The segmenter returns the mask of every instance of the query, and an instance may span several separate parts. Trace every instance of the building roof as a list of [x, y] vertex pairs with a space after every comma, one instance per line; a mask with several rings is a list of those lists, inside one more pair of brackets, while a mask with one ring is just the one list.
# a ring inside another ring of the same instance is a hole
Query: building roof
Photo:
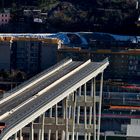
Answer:
[[12, 34], [11, 33], [7, 34], [0, 34], [0, 37], [22, 37], [31, 38], [44, 39], [42, 38], [46, 39], [49, 38], [53, 39], [53, 38], [61, 40], [61, 43], [64, 44], [69, 44], [73, 43], [74, 44], [85, 45], [85, 46], [89, 44], [91, 40], [92, 41], [104, 41], [108, 42], [113, 41], [128, 41], [133, 43], [137, 43], [140, 42], [140, 36], [133, 36], [117, 35], [107, 33], [95, 32], [60, 32], [58, 33], [43, 33], [39, 34], [41, 33], [36, 34], [30, 33]]

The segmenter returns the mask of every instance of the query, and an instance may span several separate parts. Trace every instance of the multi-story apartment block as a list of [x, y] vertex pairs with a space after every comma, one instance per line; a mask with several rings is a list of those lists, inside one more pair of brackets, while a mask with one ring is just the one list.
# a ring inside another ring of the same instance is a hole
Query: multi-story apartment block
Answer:
[[11, 63], [11, 68], [16, 70], [17, 69], [23, 71], [27, 73], [36, 73], [40, 71], [40, 66], [41, 62], [39, 61], [41, 61], [40, 57], [41, 59], [40, 53], [41, 55], [41, 42], [37, 41], [15, 41], [12, 43], [11, 52], [12, 50], [11, 58], [12, 56]]

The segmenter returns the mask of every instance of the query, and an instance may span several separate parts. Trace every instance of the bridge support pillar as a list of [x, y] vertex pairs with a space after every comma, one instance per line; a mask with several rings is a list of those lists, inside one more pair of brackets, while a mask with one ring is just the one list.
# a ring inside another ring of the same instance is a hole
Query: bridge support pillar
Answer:
[[62, 131], [61, 134], [61, 140], [65, 140], [65, 131]]
[[33, 122], [31, 122], [30, 129], [30, 137], [29, 135], [30, 139], [30, 140], [34, 140], [34, 133]]
[[[86, 131], [87, 127], [87, 107], [85, 105], [84, 110], [84, 128]], [[84, 85], [84, 101], [86, 105], [87, 97], [87, 93], [86, 82]], [[87, 132], [85, 132], [85, 140], [87, 140]]]
[[88, 136], [88, 140], [91, 140], [91, 133], [89, 133]]
[[[66, 109], [66, 97], [63, 101], [63, 108], [62, 106], [63, 114], [63, 119], [66, 120], [66, 112], [67, 114]], [[66, 131], [63, 130], [61, 133], [61, 140], [65, 140], [66, 135]], [[66, 121], [65, 120], [65, 122], [66, 122]]]
[[[80, 115], [80, 106], [76, 107], [78, 108], [77, 113], [77, 125], [79, 125]], [[81, 96], [81, 87], [79, 87], [78, 92], [78, 96]], [[80, 133], [76, 132], [76, 140], [78, 140], [79, 134]]]
[[99, 113], [98, 120], [98, 131], [97, 140], [100, 140], [100, 130], [101, 116], [101, 109], [102, 101], [102, 97], [103, 83], [103, 71], [101, 74], [100, 86], [100, 90], [99, 101], [99, 111], [98, 115]]
[[58, 130], [56, 130], [55, 135], [55, 140], [58, 140]]
[[66, 126], [65, 135], [65, 140], [69, 140], [69, 136], [68, 127], [68, 98], [67, 97], [63, 100], [65, 100], [65, 128]]
[[22, 128], [19, 132], [19, 140], [23, 140], [22, 132]]
[[52, 116], [52, 106], [50, 109], [50, 114], [49, 112], [51, 118]]
[[15, 133], [14, 136], [14, 140], [18, 140], [17, 133]]
[[[52, 132], [50, 128], [48, 131], [48, 140], [51, 140], [51, 132]], [[52, 106], [49, 110], [49, 117], [52, 118]]]
[[96, 140], [96, 78], [92, 79], [92, 84], [91, 91], [93, 98], [93, 115], [94, 113], [93, 118], [93, 134], [94, 140]]
[[72, 117], [73, 121], [72, 130], [72, 140], [74, 140], [75, 132], [75, 119], [76, 107], [77, 93], [77, 91], [73, 93], [72, 97], [73, 99], [72, 98], [73, 102], [73, 109], [72, 114], [73, 112]]
[[41, 129], [39, 131], [39, 140], [44, 140], [44, 125], [45, 117], [45, 113], [43, 113], [40, 117]]
[[71, 108], [72, 108], [70, 104], [69, 106], [69, 113], [68, 117], [70, 120], [71, 116]]
[[[57, 107], [58, 107], [56, 103], [55, 108], [55, 123], [56, 127], [58, 124], [58, 111]], [[55, 135], [55, 139], [58, 140], [58, 130], [56, 130]]]
[[48, 134], [48, 140], [51, 140], [51, 129], [49, 129]]

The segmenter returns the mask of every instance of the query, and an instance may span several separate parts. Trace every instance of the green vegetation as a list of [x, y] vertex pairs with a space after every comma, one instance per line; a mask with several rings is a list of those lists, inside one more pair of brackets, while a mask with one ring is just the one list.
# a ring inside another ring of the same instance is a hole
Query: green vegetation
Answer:
[[[29, 32], [27, 31], [33, 32], [31, 31], [40, 32], [48, 32], [69, 31], [101, 31], [105, 32], [126, 33], [130, 34], [134, 33], [134, 34], [138, 32], [138, 30], [135, 23], [137, 20], [139, 15], [139, 11], [137, 10], [136, 9], [136, 0], [88, 0], [84, 1], [78, 0], [23, 0], [1, 0], [0, 3], [0, 7], [10, 7], [14, 14], [14, 16], [14, 22], [16, 18], [18, 18], [20, 14], [15, 14], [16, 13], [20, 11], [22, 9], [41, 9], [42, 11], [47, 13], [45, 20], [46, 18], [46, 20], [44, 24], [39, 26], [37, 25], [33, 25], [30, 30], [27, 30], [24, 26], [25, 30], [22, 31]], [[17, 28], [19, 27], [16, 24]], [[38, 30], [35, 28], [38, 27]], [[21, 24], [20, 27], [22, 27]]]
[[13, 71], [10, 73], [9, 71], [1, 70], [0, 71], [0, 81], [9, 81], [18, 82], [22, 82], [27, 79], [27, 76], [24, 72], [20, 71]]

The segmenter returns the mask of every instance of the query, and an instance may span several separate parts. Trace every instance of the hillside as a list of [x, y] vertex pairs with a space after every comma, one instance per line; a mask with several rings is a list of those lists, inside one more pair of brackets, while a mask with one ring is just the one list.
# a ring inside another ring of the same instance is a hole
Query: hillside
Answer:
[[[78, 0], [23, 0], [4, 0], [0, 2], [0, 7], [10, 7], [16, 16], [14, 17], [14, 22], [16, 18], [17, 20], [20, 13], [16, 15], [17, 11], [19, 12], [22, 9], [27, 9], [31, 8], [40, 9], [44, 12], [47, 13], [44, 24], [39, 24], [29, 23], [28, 28], [30, 27], [30, 31], [33, 32], [49, 32], [70, 31], [95, 31], [108, 32], [115, 33], [134, 34], [138, 34], [138, 29], [136, 26], [135, 22], [136, 22], [138, 18], [139, 12], [136, 8], [136, 0], [88, 0], [84, 1]], [[23, 26], [23, 32], [28, 32], [27, 28]], [[18, 27], [17, 25], [19, 24], [18, 21], [13, 23]], [[21, 29], [22, 25], [20, 25]], [[29, 25], [32, 24], [32, 26]], [[38, 29], [35, 28], [38, 27]]]

